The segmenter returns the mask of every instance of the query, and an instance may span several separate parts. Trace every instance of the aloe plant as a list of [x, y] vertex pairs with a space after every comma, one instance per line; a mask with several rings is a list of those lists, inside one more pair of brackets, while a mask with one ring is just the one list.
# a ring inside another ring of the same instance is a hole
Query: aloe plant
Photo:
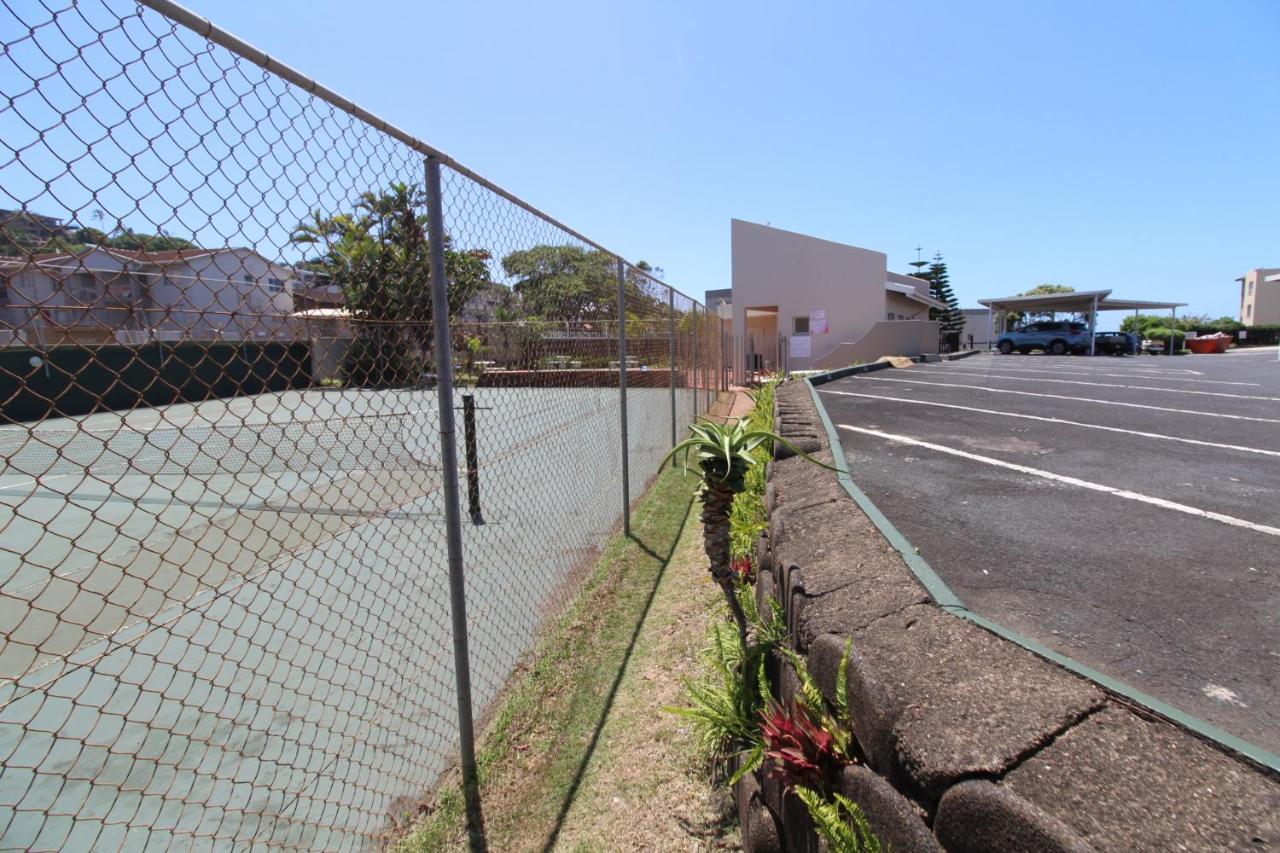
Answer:
[[744, 478], [753, 465], [758, 463], [752, 452], [767, 441], [787, 447], [799, 456], [824, 468], [837, 470], [805, 453], [783, 437], [769, 430], [750, 427], [744, 418], [730, 423], [720, 424], [706, 419], [690, 426], [690, 436], [676, 445], [663, 461], [683, 454], [686, 472], [689, 467], [689, 455], [693, 454], [703, 478], [701, 521], [704, 527], [704, 549], [709, 559], [712, 578], [722, 589], [745, 647], [748, 626], [744, 613], [734, 593], [736, 573], [732, 567], [730, 540], [730, 514], [734, 497], [745, 489]]

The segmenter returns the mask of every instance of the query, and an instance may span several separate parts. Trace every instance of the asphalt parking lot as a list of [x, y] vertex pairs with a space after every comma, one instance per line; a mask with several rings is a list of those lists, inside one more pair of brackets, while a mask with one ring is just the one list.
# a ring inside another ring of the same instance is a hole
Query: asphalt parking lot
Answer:
[[983, 355], [954, 362], [858, 375], [820, 386], [820, 398], [837, 426], [854, 479], [971, 609], [1264, 749], [1280, 754], [1280, 363], [1274, 350], [1174, 358]]

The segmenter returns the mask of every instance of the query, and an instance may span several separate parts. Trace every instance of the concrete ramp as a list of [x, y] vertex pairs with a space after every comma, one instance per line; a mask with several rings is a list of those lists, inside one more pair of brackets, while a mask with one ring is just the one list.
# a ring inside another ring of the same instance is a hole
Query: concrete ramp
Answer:
[[937, 321], [919, 320], [881, 321], [874, 324], [869, 331], [857, 341], [841, 343], [815, 361], [814, 367], [824, 369], [835, 369], [857, 363], [873, 362], [883, 356], [919, 356], [938, 351], [940, 325]]

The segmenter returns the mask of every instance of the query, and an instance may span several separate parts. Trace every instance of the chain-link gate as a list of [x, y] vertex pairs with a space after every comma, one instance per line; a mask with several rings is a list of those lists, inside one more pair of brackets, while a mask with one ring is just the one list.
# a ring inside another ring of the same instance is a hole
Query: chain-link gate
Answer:
[[728, 384], [721, 323], [703, 307], [420, 142], [165, 0], [0, 1], [0, 531], [0, 533], [0, 847], [35, 849], [268, 846], [339, 850], [377, 845], [403, 804], [417, 801], [460, 754], [468, 764], [470, 707], [483, 714], [547, 620], [562, 610], [678, 434]]

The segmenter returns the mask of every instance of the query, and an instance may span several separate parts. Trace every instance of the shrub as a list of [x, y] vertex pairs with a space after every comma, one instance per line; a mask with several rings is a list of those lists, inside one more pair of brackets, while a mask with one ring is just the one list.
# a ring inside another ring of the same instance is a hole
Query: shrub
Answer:
[[[744, 480], [744, 491], [736, 496], [730, 514], [730, 541], [731, 553], [735, 558], [753, 554], [758, 538], [767, 529], [768, 521], [764, 500], [767, 461], [772, 458], [772, 442], [766, 442], [752, 451], [758, 462], [748, 471]], [[773, 412], [777, 380], [771, 380], [760, 388], [753, 396], [755, 406], [747, 418], [748, 429], [773, 430]]]

